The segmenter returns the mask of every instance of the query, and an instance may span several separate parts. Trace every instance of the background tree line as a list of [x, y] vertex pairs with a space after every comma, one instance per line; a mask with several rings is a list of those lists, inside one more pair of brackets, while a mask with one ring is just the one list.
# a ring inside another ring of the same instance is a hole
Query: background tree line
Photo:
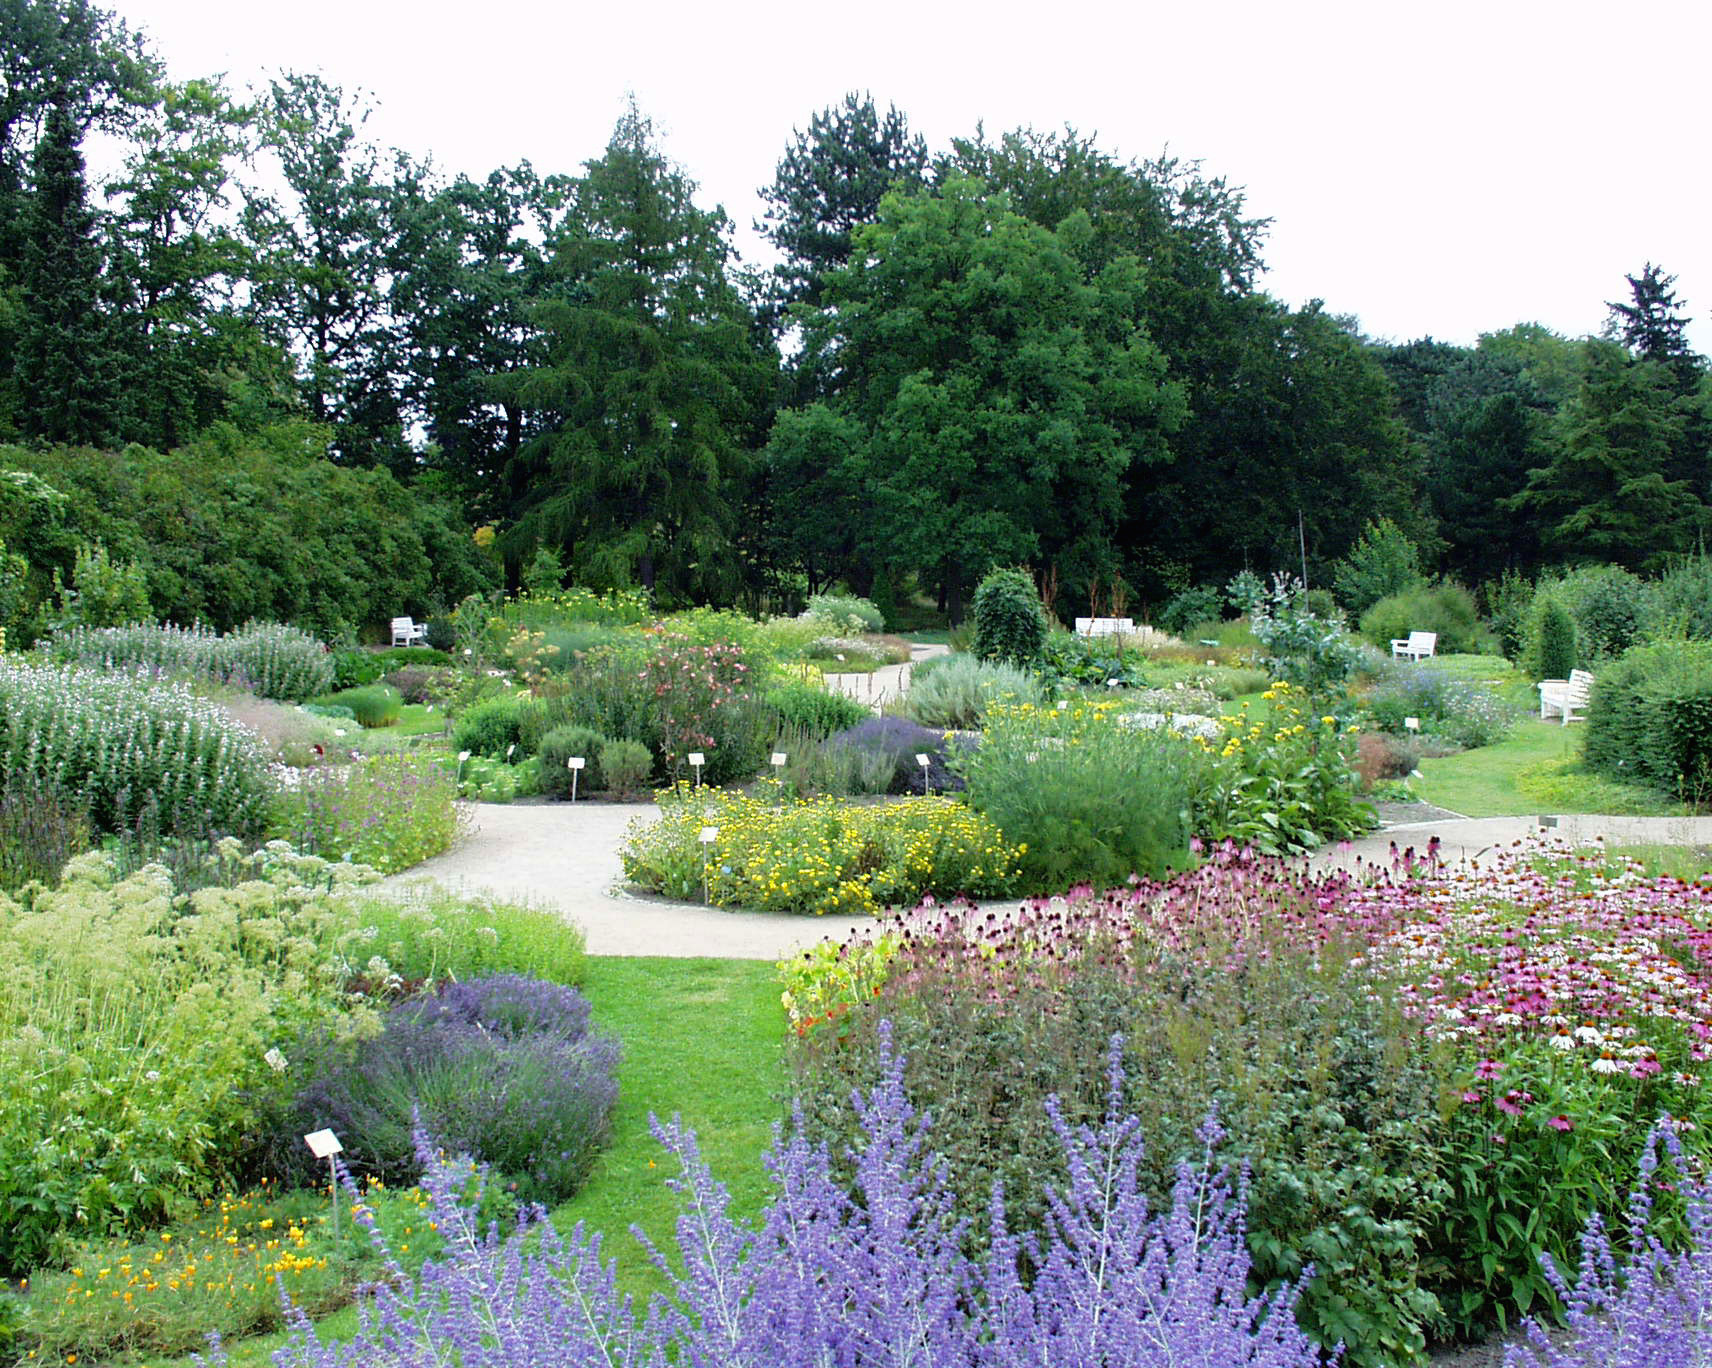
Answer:
[[[1246, 569], [1306, 566], [1323, 581], [1369, 525], [1389, 518], [1438, 568], [1471, 582], [1589, 559], [1647, 569], [1703, 543], [1712, 497], [1707, 367], [1687, 346], [1672, 278], [1651, 263], [1629, 280], [1604, 338], [1571, 340], [1526, 323], [1464, 345], [1375, 343], [1317, 303], [1294, 310], [1259, 288], [1267, 223], [1248, 214], [1241, 191], [1191, 161], [1129, 161], [1074, 131], [975, 133], [934, 152], [899, 111], [854, 93], [792, 133], [763, 199], [775, 266], [745, 269], [722, 211], [702, 208], [641, 110], [627, 110], [605, 149], [576, 171], [507, 166], [473, 179], [365, 138], [363, 101], [311, 74], [288, 74], [241, 95], [212, 80], [175, 80], [118, 17], [83, 0], [0, 0], [0, 438], [33, 455], [8, 461], [94, 513], [44, 555], [70, 563], [69, 545], [120, 517], [68, 450], [163, 452], [233, 471], [281, 464], [274, 500], [340, 468], [376, 471], [378, 508], [402, 485], [438, 526], [492, 527], [511, 579], [539, 547], [555, 551], [582, 584], [650, 586], [663, 601], [784, 601], [839, 581], [886, 604], [923, 590], [957, 617], [970, 588], [992, 565], [1029, 564], [1068, 613], [1128, 597], [1133, 608]], [[123, 148], [115, 169], [93, 185], [84, 150], [98, 136]], [[205, 599], [176, 600], [165, 573], [155, 580], [162, 611], [225, 613]], [[418, 583], [411, 592], [440, 597], [469, 567]], [[158, 519], [150, 539], [191, 535]]]

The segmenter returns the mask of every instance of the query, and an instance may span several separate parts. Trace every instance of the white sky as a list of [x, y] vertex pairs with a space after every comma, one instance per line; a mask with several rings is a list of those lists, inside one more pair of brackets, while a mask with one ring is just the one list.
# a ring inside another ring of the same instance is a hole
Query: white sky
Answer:
[[1627, 297], [1622, 276], [1653, 260], [1678, 276], [1697, 351], [1712, 352], [1712, 191], [1706, 147], [1712, 8], [1705, 0], [1451, 0], [1403, 5], [1394, 0], [1039, 2], [684, 3], [620, 4], [366, 0], [106, 0], [152, 40], [175, 78], [223, 72], [240, 88], [284, 69], [313, 70], [375, 98], [371, 136], [472, 176], [527, 157], [541, 172], [573, 172], [601, 151], [629, 90], [663, 133], [664, 147], [732, 217], [745, 258], [765, 254], [749, 227], [793, 129], [855, 88], [897, 105], [935, 151], [982, 120], [989, 131], [1072, 124], [1126, 157], [1172, 151], [1247, 189], [1249, 211], [1273, 219], [1263, 286], [1294, 305], [1318, 296], [1380, 338], [1436, 337], [1459, 343], [1527, 319], [1575, 336], [1600, 328], [1607, 300]]

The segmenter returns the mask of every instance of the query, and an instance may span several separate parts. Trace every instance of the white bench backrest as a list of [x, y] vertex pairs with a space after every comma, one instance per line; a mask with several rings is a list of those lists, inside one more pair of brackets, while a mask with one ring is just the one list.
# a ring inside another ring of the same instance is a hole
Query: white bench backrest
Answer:
[[396, 634], [412, 632], [415, 625], [411, 617], [396, 617], [391, 620], [392, 631]]
[[1423, 631], [1411, 631], [1409, 638], [1409, 649], [1432, 651], [1436, 649], [1436, 633]]

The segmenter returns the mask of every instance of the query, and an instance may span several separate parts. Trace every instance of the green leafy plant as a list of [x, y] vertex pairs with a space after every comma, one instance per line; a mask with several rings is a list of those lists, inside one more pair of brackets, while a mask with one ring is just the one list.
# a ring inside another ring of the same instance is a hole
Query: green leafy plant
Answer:
[[528, 714], [533, 706], [528, 699], [507, 695], [478, 702], [456, 718], [453, 729], [454, 749], [493, 759], [504, 760], [529, 753], [527, 743]]
[[615, 794], [623, 796], [641, 793], [652, 770], [653, 760], [648, 748], [639, 742], [626, 739], [619, 739], [608, 742], [599, 748], [599, 764], [609, 790]]
[[975, 593], [972, 607], [975, 626], [974, 655], [983, 660], [997, 660], [1021, 667], [1033, 665], [1045, 643], [1048, 627], [1045, 612], [1033, 579], [1024, 569], [994, 570], [982, 580]]
[[1436, 649], [1440, 654], [1480, 651], [1488, 642], [1471, 595], [1459, 586], [1443, 582], [1430, 585], [1423, 584], [1379, 600], [1365, 611], [1360, 620], [1361, 635], [1388, 655], [1391, 640], [1407, 638], [1414, 631], [1431, 631], [1437, 635]]
[[372, 684], [331, 694], [316, 700], [320, 705], [346, 708], [358, 724], [368, 730], [394, 726], [400, 719], [403, 697], [396, 688], [385, 684]]
[[375, 756], [348, 766], [327, 766], [304, 771], [297, 785], [280, 796], [274, 829], [307, 853], [371, 866], [390, 873], [405, 869], [449, 848], [458, 833], [458, 817], [454, 807], [455, 781], [442, 765], [429, 756], [401, 753]]
[[1644, 785], [1658, 792], [1697, 801], [1712, 793], [1712, 642], [1684, 641], [1634, 648], [1619, 661], [1604, 665], [1593, 688], [1587, 718], [1585, 757], [1589, 767], [1611, 779]]
[[812, 620], [825, 623], [837, 630], [878, 633], [884, 631], [886, 626], [882, 613], [872, 601], [855, 595], [823, 593], [811, 596], [802, 616]]
[[979, 729], [990, 701], [1039, 702], [1043, 695], [1038, 679], [1026, 670], [1000, 662], [982, 660], [972, 655], [959, 654], [932, 658], [918, 663], [912, 671], [909, 691], [894, 710], [925, 726], [958, 730]]
[[600, 764], [600, 754], [609, 741], [589, 728], [571, 725], [551, 729], [542, 739], [539, 755], [541, 763], [541, 791], [551, 797], [568, 797], [572, 790], [572, 777], [567, 761], [574, 757], [581, 757], [585, 762], [576, 785], [579, 794], [607, 788], [606, 778]]
[[863, 703], [846, 695], [832, 693], [820, 685], [802, 681], [788, 681], [768, 688], [764, 696], [766, 704], [777, 713], [781, 727], [798, 730], [817, 739], [856, 725], [869, 715], [870, 709]]
[[56, 632], [46, 647], [57, 659], [94, 668], [179, 674], [237, 686], [266, 699], [302, 700], [325, 691], [335, 683], [337, 656], [329, 656], [323, 643], [310, 634], [280, 623], [251, 622], [224, 636], [202, 626], [182, 628], [167, 624], [136, 623], [112, 627], [73, 627]]
[[1352, 614], [1359, 616], [1381, 600], [1408, 593], [1423, 583], [1418, 548], [1390, 518], [1382, 518], [1367, 524], [1348, 556], [1334, 567], [1333, 577], [1339, 597]]
[[1539, 679], [1566, 679], [1581, 660], [1576, 628], [1573, 619], [1565, 607], [1553, 597], [1547, 594], [1537, 597], [1528, 652], [1530, 671]]

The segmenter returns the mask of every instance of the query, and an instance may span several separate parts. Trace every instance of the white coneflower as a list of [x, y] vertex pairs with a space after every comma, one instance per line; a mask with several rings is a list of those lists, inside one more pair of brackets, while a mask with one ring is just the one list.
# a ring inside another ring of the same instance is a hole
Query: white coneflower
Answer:
[[1607, 1052], [1591, 1062], [1590, 1067], [1592, 1071], [1602, 1074], [1611, 1074], [1620, 1071], [1622, 1065], [1613, 1055]]

